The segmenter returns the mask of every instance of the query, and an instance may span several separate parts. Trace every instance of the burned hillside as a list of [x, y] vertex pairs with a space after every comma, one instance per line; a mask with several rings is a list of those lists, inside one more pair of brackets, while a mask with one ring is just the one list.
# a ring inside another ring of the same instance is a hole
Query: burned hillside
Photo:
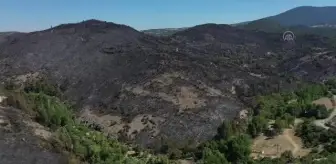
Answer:
[[[13, 36], [9, 36], [6, 41], [0, 44], [0, 75], [3, 79], [8, 78], [23, 80], [32, 75], [46, 75], [51, 83], [56, 83], [64, 93], [65, 97], [78, 105], [78, 115], [88, 122], [92, 121], [101, 125], [106, 132], [118, 133], [144, 144], [148, 144], [156, 138], [167, 137], [172, 139], [183, 140], [187, 138], [192, 138], [198, 141], [208, 139], [214, 136], [217, 128], [224, 119], [233, 119], [239, 111], [246, 108], [245, 102], [257, 93], [273, 89], [287, 88], [288, 74], [287, 65], [296, 65], [298, 59], [313, 54], [307, 47], [314, 45], [320, 49], [315, 53], [323, 53], [325, 49], [331, 52], [326, 56], [318, 56], [315, 60], [319, 61], [328, 60], [327, 69], [333, 71], [336, 66], [332, 48], [322, 40], [318, 38], [314, 43], [304, 39], [300, 40], [294, 45], [283, 42], [281, 34], [269, 34], [261, 32], [244, 31], [225, 25], [201, 25], [176, 33], [172, 37], [160, 38], [144, 34], [127, 26], [95, 20], [91, 20], [78, 23], [61, 25], [47, 30]], [[319, 77], [323, 71], [312, 71], [312, 79]], [[311, 71], [307, 68], [299, 66], [300, 70]], [[292, 70], [291, 74], [300, 72]]]
[[8, 107], [0, 107], [0, 144], [1, 154], [0, 163], [11, 164], [25, 164], [29, 163], [40, 164], [45, 164], [46, 162], [52, 164], [67, 163], [67, 156], [60, 153], [58, 153], [49, 146], [41, 146], [44, 145], [50, 145], [44, 141], [44, 137], [49, 136], [49, 132], [41, 125], [32, 121], [28, 115], [21, 110], [16, 109]]

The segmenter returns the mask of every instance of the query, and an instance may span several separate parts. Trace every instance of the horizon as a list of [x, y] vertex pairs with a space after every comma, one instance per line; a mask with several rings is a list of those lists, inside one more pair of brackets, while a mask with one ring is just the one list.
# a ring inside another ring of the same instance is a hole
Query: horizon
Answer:
[[224, 24], [233, 24], [260, 19], [270, 16], [276, 15], [294, 8], [304, 6], [323, 7], [336, 6], [335, 0], [276, 0], [272, 1], [262, 0], [252, 2], [248, 0], [228, 0], [226, 1], [214, 0], [210, 3], [202, 0], [196, 0], [191, 3], [190, 2], [174, 0], [168, 1], [161, 1], [159, 2], [155, 0], [137, 1], [123, 0], [125, 1], [111, 1], [103, 0], [96, 2], [86, 0], [82, 1], [77, 0], [69, 1], [61, 0], [52, 2], [48, 1], [30, 0], [32, 1], [6, 0], [0, 2], [4, 9], [0, 10], [0, 19], [3, 20], [0, 24], [0, 32], [6, 32], [10, 31], [25, 32], [39, 31], [67, 23], [77, 23], [86, 20], [94, 19], [121, 24], [127, 25], [139, 31], [151, 29], [191, 27], [196, 25], [209, 23]]

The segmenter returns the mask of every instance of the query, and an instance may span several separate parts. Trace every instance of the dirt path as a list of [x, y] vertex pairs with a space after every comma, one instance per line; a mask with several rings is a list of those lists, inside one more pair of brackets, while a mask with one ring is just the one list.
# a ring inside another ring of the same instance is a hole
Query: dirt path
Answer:
[[330, 120], [336, 116], [336, 107], [335, 107], [331, 110], [333, 110], [329, 117], [325, 119], [317, 120], [314, 121], [314, 124], [317, 126], [324, 127], [322, 128], [329, 129], [329, 127], [325, 125], [326, 123], [330, 121]]
[[285, 130], [284, 130], [283, 134], [286, 139], [292, 144], [294, 148], [293, 148], [292, 152], [294, 155], [298, 153], [297, 152], [300, 150], [301, 146], [298, 145], [292, 138], [289, 133], [289, 130], [287, 129]]

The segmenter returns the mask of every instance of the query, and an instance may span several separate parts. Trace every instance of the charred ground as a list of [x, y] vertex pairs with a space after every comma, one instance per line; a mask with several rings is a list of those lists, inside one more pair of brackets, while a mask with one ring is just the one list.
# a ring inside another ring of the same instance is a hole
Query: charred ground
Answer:
[[21, 110], [16, 109], [8, 107], [0, 107], [0, 147], [1, 151], [0, 156], [0, 163], [9, 164], [43, 164], [48, 163], [52, 164], [67, 163], [67, 158], [64, 154], [58, 153], [49, 146], [44, 146], [49, 144], [34, 132], [42, 132], [43, 130], [36, 127], [38, 124], [33, 122], [28, 115]]
[[[89, 20], [80, 23], [66, 24], [49, 29], [25, 34], [9, 35], [0, 46], [0, 75], [3, 79], [14, 78], [18, 80], [25, 80], [28, 76], [41, 75], [47, 75], [48, 79], [59, 86], [67, 99], [72, 101], [78, 105], [78, 114], [86, 120], [97, 122], [103, 126], [106, 131], [110, 133], [114, 129], [143, 145], [147, 145], [162, 137], [181, 141], [191, 138], [200, 141], [208, 139], [214, 136], [217, 128], [224, 119], [233, 119], [239, 111], [248, 107], [251, 102], [251, 98], [257, 94], [270, 91], [294, 87], [297, 80], [320, 81], [330, 76], [335, 75], [336, 61], [334, 50], [329, 38], [307, 35], [297, 37], [295, 43], [287, 43], [282, 40], [282, 34], [246, 31], [226, 25], [208, 24], [196, 26], [176, 33], [170, 37], [156, 37], [147, 35], [127, 26], [95, 20]], [[151, 124], [143, 122], [147, 118], [151, 118]], [[106, 119], [108, 115], [118, 119]], [[88, 111], [94, 115], [87, 115]]]

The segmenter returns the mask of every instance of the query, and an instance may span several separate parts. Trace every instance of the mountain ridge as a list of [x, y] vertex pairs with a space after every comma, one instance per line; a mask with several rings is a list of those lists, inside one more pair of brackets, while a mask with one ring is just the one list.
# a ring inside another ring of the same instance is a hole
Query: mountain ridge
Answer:
[[[315, 29], [304, 29], [306, 32], [311, 33], [321, 34], [326, 33], [331, 33], [335, 30], [336, 35], [336, 30], [334, 28], [336, 24], [336, 18], [332, 17], [332, 15], [336, 15], [336, 6], [325, 6], [321, 7], [307, 6], [300, 6], [288, 10], [279, 14], [258, 19], [234, 24], [231, 24], [231, 26], [243, 27], [249, 29], [255, 30], [255, 29], [264, 31], [269, 32], [282, 32], [279, 30], [297, 29], [297, 27], [302, 26], [320, 28], [315, 31]], [[165, 32], [164, 36], [171, 35], [177, 32], [184, 30], [188, 28], [176, 28], [171, 30], [167, 29], [168, 32]], [[151, 29], [149, 30], [144, 30], [144, 32], [149, 33], [156, 35], [161, 35], [161, 29]]]
[[336, 14], [336, 6], [326, 6], [322, 7], [306, 6], [301, 6], [289, 10], [279, 14], [272, 16], [264, 18], [266, 19], [270, 19], [279, 22], [281, 25], [286, 26], [294, 26], [301, 25], [310, 26], [322, 24], [336, 24], [336, 18], [335, 18], [331, 16]]

